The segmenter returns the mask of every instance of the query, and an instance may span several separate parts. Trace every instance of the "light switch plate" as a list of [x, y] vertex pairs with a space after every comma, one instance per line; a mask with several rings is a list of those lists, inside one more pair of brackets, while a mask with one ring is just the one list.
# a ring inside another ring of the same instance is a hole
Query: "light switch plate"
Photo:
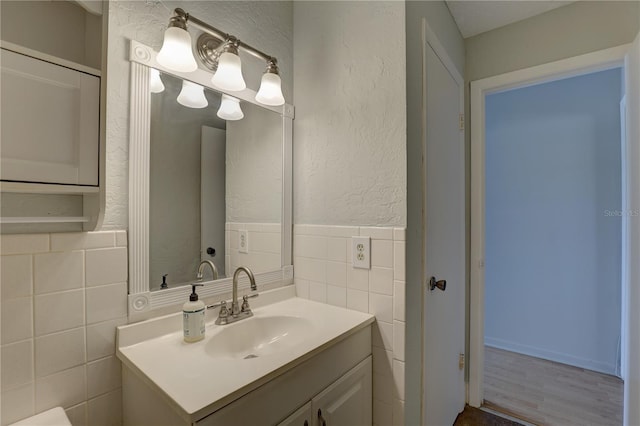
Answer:
[[249, 249], [248, 232], [247, 230], [239, 230], [238, 233], [238, 244], [239, 252], [242, 253], [249, 253]]
[[352, 266], [355, 268], [370, 269], [371, 260], [370, 258], [371, 250], [370, 237], [352, 237]]

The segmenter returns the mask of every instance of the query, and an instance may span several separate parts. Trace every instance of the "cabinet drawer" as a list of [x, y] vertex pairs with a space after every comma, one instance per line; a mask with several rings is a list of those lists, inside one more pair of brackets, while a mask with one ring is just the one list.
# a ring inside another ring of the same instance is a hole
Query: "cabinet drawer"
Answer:
[[15, 52], [2, 48], [0, 57], [2, 86], [0, 97], [2, 120], [0, 135], [2, 142], [0, 180], [7, 181], [76, 185], [98, 186], [100, 99], [100, 77]]

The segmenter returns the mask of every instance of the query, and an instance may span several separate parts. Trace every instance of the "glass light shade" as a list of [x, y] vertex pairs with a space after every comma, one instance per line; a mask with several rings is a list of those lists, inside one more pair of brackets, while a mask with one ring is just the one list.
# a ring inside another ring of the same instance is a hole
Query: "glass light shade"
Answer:
[[255, 97], [256, 101], [262, 104], [272, 106], [279, 106], [285, 103], [281, 88], [281, 80], [280, 76], [274, 73], [267, 72], [263, 74], [259, 90]]
[[221, 102], [220, 107], [217, 113], [217, 116], [222, 119], [231, 121], [243, 119], [244, 115], [241, 109], [239, 99], [223, 94], [221, 98]]
[[207, 106], [208, 102], [205, 96], [204, 91], [204, 87], [194, 83], [184, 80], [183, 82], [181, 91], [177, 98], [178, 103], [184, 106], [191, 108], [203, 108]]
[[165, 87], [160, 76], [159, 70], [152, 68], [150, 70], [150, 92], [153, 93], [160, 93], [164, 91]]
[[169, 27], [165, 32], [163, 44], [161, 49], [156, 58], [158, 63], [171, 70], [179, 72], [191, 72], [197, 70], [197, 64], [192, 52], [191, 41], [191, 37], [187, 30], [176, 27]]
[[212, 78], [212, 83], [221, 89], [231, 91], [240, 91], [246, 89], [246, 84], [242, 75], [241, 65], [241, 61], [238, 55], [228, 52], [223, 52], [218, 59], [218, 67]]

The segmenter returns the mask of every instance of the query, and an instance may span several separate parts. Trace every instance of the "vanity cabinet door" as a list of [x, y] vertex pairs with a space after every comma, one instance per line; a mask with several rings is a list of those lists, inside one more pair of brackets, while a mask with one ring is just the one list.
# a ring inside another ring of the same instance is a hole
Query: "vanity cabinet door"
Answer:
[[312, 426], [370, 426], [372, 422], [372, 367], [371, 356], [370, 356], [311, 400], [313, 420]]
[[0, 179], [6, 181], [93, 186], [98, 186], [99, 142], [99, 117], [100, 77], [87, 73], [11, 51], [3, 48], [0, 56], [2, 88], [0, 95], [0, 105], [2, 113], [2, 124], [0, 132], [2, 143]]
[[311, 402], [309, 402], [303, 406], [284, 420], [276, 426], [311, 426], [311, 421], [312, 411]]

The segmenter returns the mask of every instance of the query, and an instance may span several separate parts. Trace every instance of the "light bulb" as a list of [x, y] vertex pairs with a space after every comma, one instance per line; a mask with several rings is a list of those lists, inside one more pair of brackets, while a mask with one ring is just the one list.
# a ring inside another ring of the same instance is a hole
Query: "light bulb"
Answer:
[[265, 72], [262, 77], [259, 90], [255, 97], [256, 101], [262, 104], [272, 106], [279, 106], [285, 103], [281, 88], [281, 79], [279, 75], [271, 72]]
[[214, 85], [221, 89], [231, 91], [240, 91], [246, 89], [246, 84], [242, 75], [241, 65], [241, 61], [238, 55], [230, 52], [223, 52], [218, 59], [218, 67], [211, 80]]
[[221, 98], [221, 102], [220, 107], [217, 113], [217, 116], [222, 119], [231, 121], [243, 119], [244, 115], [241, 109], [239, 99], [223, 94]]
[[150, 82], [149, 84], [151, 93], [160, 93], [164, 91], [165, 87], [160, 76], [159, 70], [152, 68], [150, 70]]
[[169, 27], [165, 32], [163, 45], [156, 58], [158, 63], [171, 70], [179, 72], [191, 72], [197, 70], [197, 64], [192, 52], [191, 41], [191, 37], [187, 30], [177, 27]]
[[183, 82], [181, 91], [177, 98], [178, 103], [184, 106], [191, 108], [203, 108], [207, 106], [208, 102], [205, 96], [204, 91], [204, 87], [192, 82], [184, 80]]

